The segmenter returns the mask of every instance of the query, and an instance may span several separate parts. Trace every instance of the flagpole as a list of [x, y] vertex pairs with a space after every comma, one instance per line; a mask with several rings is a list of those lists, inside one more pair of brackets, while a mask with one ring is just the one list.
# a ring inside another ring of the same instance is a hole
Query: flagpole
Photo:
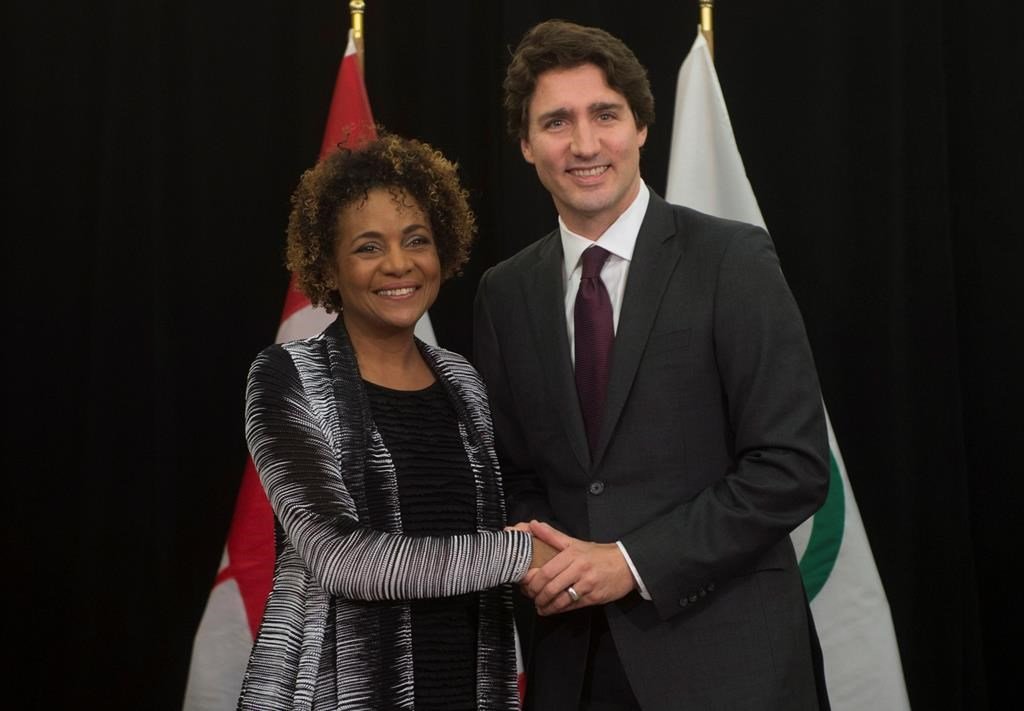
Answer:
[[714, 56], [713, 31], [713, 10], [714, 0], [699, 0], [700, 24], [700, 30], [704, 37], [708, 47], [709, 53], [713, 60]]
[[349, 5], [353, 38], [356, 49], [360, 74], [364, 75], [364, 42], [363, 38], [364, 30], [363, 18], [365, 10], [365, 0], [350, 0]]

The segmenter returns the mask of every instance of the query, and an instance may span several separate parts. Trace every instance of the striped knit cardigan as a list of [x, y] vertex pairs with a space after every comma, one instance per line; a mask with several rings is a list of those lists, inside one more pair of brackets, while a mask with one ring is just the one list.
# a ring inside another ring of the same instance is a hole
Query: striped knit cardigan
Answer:
[[403, 536], [394, 464], [374, 424], [350, 340], [340, 317], [319, 336], [273, 346], [260, 353], [250, 369], [246, 397], [246, 440], [277, 521], [277, 555], [273, 585], [243, 681], [239, 710], [412, 709], [415, 704], [409, 600], [480, 591], [477, 655], [477, 705], [479, 709], [518, 709], [511, 584], [526, 572], [533, 552], [528, 533], [503, 531], [505, 512], [486, 394], [479, 375], [462, 356], [418, 342], [418, 347], [449, 396], [457, 415], [459, 431], [475, 481], [478, 533], [441, 537]]

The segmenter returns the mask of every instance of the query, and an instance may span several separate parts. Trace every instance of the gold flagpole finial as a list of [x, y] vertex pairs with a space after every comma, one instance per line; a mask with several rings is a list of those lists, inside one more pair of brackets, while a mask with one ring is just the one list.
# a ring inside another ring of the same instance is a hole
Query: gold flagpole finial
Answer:
[[358, 63], [361, 73], [363, 72], [364, 60], [364, 27], [363, 18], [365, 10], [365, 0], [350, 0], [349, 5], [353, 38], [357, 53]]
[[714, 59], [713, 28], [713, 10], [714, 0], [698, 0], [700, 15], [700, 31], [704, 36], [707, 43], [710, 55]]

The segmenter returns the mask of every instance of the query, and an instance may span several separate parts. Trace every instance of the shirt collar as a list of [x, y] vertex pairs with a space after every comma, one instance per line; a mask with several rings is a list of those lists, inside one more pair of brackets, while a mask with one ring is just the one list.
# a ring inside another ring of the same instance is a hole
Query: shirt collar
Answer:
[[641, 182], [638, 194], [627, 208], [605, 232], [595, 241], [572, 232], [559, 216], [558, 221], [564, 257], [564, 276], [567, 281], [579, 262], [583, 251], [592, 245], [597, 244], [623, 260], [630, 261], [633, 253], [640, 228], [649, 203], [650, 193], [645, 183]]

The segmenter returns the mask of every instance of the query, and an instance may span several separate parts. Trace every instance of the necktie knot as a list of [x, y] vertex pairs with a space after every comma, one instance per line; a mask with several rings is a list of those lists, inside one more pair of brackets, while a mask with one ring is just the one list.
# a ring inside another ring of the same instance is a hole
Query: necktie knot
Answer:
[[602, 268], [605, 262], [611, 253], [601, 247], [594, 245], [586, 249], [582, 254], [582, 279], [591, 279], [599, 277]]

